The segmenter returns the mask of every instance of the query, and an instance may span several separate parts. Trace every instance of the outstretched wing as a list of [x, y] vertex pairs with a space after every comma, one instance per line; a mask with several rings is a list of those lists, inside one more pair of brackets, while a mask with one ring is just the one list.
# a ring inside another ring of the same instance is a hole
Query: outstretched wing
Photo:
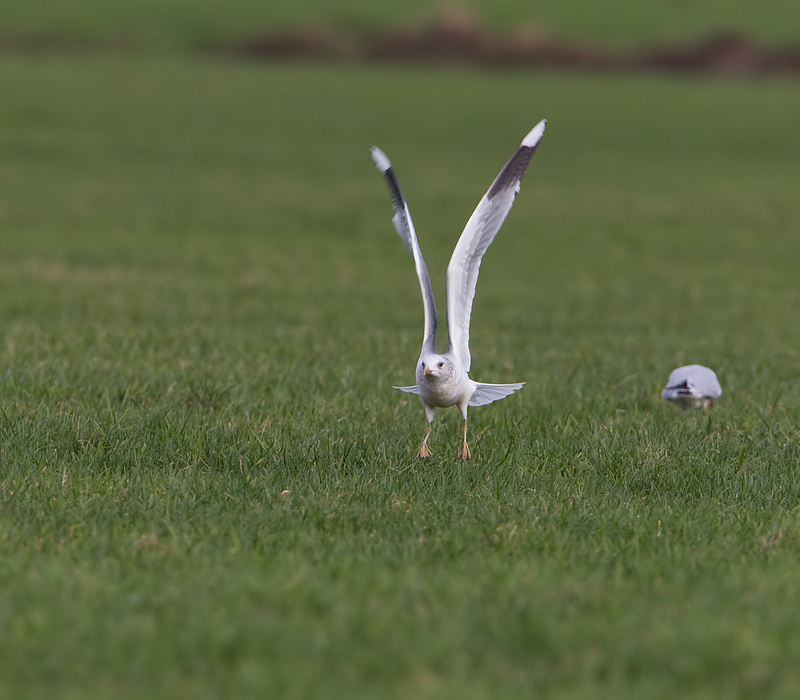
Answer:
[[524, 386], [524, 383], [502, 384], [490, 384], [476, 383], [477, 386], [468, 403], [469, 406], [482, 406], [504, 398], [512, 394], [520, 389]]
[[523, 176], [544, 132], [546, 120], [542, 120], [530, 131], [500, 172], [470, 218], [455, 248], [447, 269], [447, 319], [450, 350], [457, 354], [465, 371], [469, 371], [471, 363], [469, 344], [470, 316], [482, 257], [495, 237], [512, 206]]
[[393, 386], [393, 388], [400, 390], [407, 393], [417, 394], [418, 395], [420, 394], [420, 390], [418, 386], [414, 385], [415, 386], [407, 386], [403, 387], [397, 386]]
[[422, 294], [424, 311], [424, 326], [423, 349], [426, 353], [436, 353], [436, 339], [437, 319], [434, 298], [428, 271], [420, 249], [407, 204], [401, 190], [389, 160], [379, 148], [373, 146], [371, 153], [374, 161], [386, 180], [391, 196], [394, 213], [393, 222], [399, 236], [413, 256]]

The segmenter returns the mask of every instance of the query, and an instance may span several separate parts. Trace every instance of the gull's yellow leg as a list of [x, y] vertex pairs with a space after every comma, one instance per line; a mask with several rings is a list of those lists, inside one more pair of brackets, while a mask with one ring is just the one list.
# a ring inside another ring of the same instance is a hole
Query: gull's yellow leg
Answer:
[[424, 438], [418, 452], [417, 457], [420, 459], [424, 459], [433, 455], [432, 451], [428, 448], [427, 443], [429, 437], [432, 431], [431, 425], [429, 424]]
[[427, 442], [432, 430], [431, 424], [434, 418], [434, 408], [423, 401], [423, 404], [425, 408], [428, 424], [426, 433], [418, 452], [417, 457], [420, 459], [424, 459], [429, 457], [433, 454], [427, 445]]
[[467, 423], [465, 419], [462, 430], [463, 432], [463, 441], [461, 449], [458, 456], [463, 461], [469, 460], [471, 458], [471, 454], [468, 446], [466, 437], [467, 435]]

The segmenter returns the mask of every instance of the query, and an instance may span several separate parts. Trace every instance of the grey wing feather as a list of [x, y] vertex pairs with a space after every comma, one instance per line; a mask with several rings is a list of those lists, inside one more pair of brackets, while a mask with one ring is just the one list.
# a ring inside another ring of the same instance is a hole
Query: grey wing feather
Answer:
[[407, 393], [417, 394], [418, 395], [420, 394], [420, 390], [418, 386], [414, 385], [415, 386], [409, 386], [403, 387], [397, 386], [393, 386], [393, 388], [400, 390]]
[[482, 257], [495, 237], [509, 212], [520, 188], [521, 180], [544, 132], [546, 120], [542, 120], [531, 130], [499, 173], [467, 223], [450, 260], [447, 272], [447, 318], [450, 347], [458, 356], [465, 370], [469, 371], [471, 360], [469, 348], [469, 332], [471, 311]]
[[524, 386], [524, 383], [502, 384], [486, 384], [478, 383], [475, 391], [469, 401], [469, 406], [482, 406], [504, 398], [512, 394], [520, 389]]

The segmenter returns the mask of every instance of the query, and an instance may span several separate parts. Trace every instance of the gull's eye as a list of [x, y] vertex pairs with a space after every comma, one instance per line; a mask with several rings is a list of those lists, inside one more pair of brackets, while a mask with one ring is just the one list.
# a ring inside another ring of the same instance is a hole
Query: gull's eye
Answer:
[[442, 361], [441, 360], [438, 364], [438, 367], [441, 368], [444, 366], [444, 362]]

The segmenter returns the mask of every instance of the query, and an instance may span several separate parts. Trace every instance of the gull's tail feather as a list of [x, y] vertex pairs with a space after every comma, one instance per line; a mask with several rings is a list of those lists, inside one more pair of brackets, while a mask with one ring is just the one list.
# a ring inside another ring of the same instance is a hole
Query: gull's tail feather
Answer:
[[393, 386], [393, 388], [409, 393], [420, 395], [420, 391], [419, 386], [415, 385], [413, 386], [409, 386], [403, 387], [397, 386]]
[[512, 394], [522, 388], [525, 383], [501, 384], [485, 384], [476, 382], [477, 386], [469, 401], [469, 406], [482, 406], [504, 398]]

